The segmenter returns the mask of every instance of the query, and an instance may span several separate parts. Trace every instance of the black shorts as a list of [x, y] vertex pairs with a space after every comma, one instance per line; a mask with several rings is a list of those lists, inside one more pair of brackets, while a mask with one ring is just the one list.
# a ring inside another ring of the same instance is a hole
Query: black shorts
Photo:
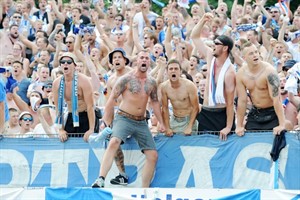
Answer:
[[[79, 112], [79, 127], [75, 127], [73, 126], [73, 122], [72, 113], [68, 113], [67, 122], [66, 122], [64, 130], [68, 133], [75, 133], [74, 135], [70, 135], [68, 136], [75, 137], [83, 137], [84, 133], [89, 130], [89, 124], [88, 113], [86, 112]], [[99, 132], [99, 118], [95, 116], [95, 123], [94, 132], [97, 133]]]
[[[227, 119], [226, 108], [215, 108], [205, 107], [203, 105], [200, 113], [198, 113], [197, 118], [196, 118], [199, 124], [198, 125], [198, 131], [220, 131], [227, 126]], [[234, 131], [235, 129], [235, 125], [234, 121], [236, 120], [233, 120], [231, 131]]]
[[273, 128], [279, 125], [279, 121], [275, 111], [274, 107], [265, 108], [263, 109], [259, 109], [253, 106], [249, 112], [247, 119], [247, 124], [246, 122], [245, 129], [248, 130], [273, 130]]

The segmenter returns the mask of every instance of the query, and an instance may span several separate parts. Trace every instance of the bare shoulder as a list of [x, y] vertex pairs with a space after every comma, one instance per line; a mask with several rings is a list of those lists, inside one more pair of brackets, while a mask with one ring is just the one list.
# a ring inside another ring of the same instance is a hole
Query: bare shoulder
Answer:
[[128, 73], [118, 78], [118, 81], [117, 79], [116, 84], [123, 84], [121, 85], [126, 84], [130, 81], [130, 80], [134, 78], [133, 74], [132, 73]]
[[226, 75], [233, 76], [237, 75], [236, 74], [235, 70], [233, 65], [231, 64], [226, 73]]
[[164, 81], [164, 82], [160, 84], [161, 91], [166, 91], [170, 84], [169, 85], [170, 82], [171, 81], [168, 80]]
[[58, 85], [59, 85], [62, 78], [62, 76], [61, 76], [57, 78], [53, 81], [53, 87], [58, 87]]
[[277, 74], [277, 72], [275, 68], [269, 63], [268, 62], [264, 62], [262, 61], [263, 66], [266, 68], [266, 74], [275, 73]]
[[191, 81], [187, 79], [183, 78], [182, 80], [183, 84], [188, 88], [186, 89], [193, 89], [197, 88], [195, 84]]
[[87, 76], [81, 73], [78, 73], [78, 80], [89, 80], [91, 79]]

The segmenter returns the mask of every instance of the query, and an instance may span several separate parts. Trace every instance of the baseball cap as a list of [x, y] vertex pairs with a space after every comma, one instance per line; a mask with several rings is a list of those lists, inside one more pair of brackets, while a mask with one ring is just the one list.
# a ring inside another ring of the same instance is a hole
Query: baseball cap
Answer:
[[284, 63], [283, 68], [288, 69], [292, 68], [297, 62], [294, 60], [288, 60]]
[[221, 35], [216, 38], [217, 39], [225, 46], [228, 46], [229, 50], [230, 51], [231, 51], [233, 47], [233, 43], [234, 44], [232, 39], [229, 37], [225, 35]]
[[109, 54], [109, 63], [112, 64], [112, 59], [113, 55], [115, 52], [119, 52], [123, 54], [122, 55], [126, 60], [125, 66], [126, 65], [128, 65], [130, 61], [129, 60], [126, 56], [126, 53], [123, 48], [116, 48], [110, 53]]

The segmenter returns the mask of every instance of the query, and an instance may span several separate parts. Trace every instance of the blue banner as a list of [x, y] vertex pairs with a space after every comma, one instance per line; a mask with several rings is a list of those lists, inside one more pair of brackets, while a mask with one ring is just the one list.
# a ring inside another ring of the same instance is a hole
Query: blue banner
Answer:
[[[160, 136], [155, 137], [159, 157], [154, 178], [150, 187], [181, 188], [191, 187], [202, 188], [266, 189], [273, 189], [275, 181], [280, 189], [300, 189], [300, 146], [299, 135], [291, 133], [286, 134], [287, 145], [281, 152], [278, 162], [278, 167], [275, 168], [270, 156], [274, 136], [270, 133], [247, 133], [243, 138], [233, 135], [229, 136], [227, 141], [221, 141], [214, 135], [185, 136], [177, 135], [171, 138]], [[0, 142], [0, 187], [89, 187], [98, 176], [102, 157], [107, 143], [101, 144], [97, 143], [91, 144], [85, 143], [82, 138], [70, 138], [66, 143], [60, 143], [58, 139], [30, 138], [15, 139], [9, 138], [3, 138]], [[141, 187], [141, 177], [144, 161], [144, 157], [134, 140], [130, 137], [122, 147], [125, 158], [125, 166], [129, 179], [129, 187]], [[106, 187], [113, 187], [108, 181], [119, 173], [114, 163], [112, 168], [106, 179]]]

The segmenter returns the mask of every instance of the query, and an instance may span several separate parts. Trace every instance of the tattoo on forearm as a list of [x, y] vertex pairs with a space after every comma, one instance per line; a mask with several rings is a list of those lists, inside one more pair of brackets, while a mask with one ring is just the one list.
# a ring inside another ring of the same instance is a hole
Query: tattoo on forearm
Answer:
[[118, 148], [118, 149], [115, 155], [115, 159], [116, 165], [120, 167], [123, 171], [124, 172], [125, 172], [124, 161], [124, 155], [121, 148]]
[[268, 82], [269, 82], [272, 88], [272, 93], [273, 97], [274, 97], [278, 96], [279, 92], [280, 81], [277, 75], [273, 73], [272, 73], [270, 74], [269, 74], [267, 78], [268, 78]]

